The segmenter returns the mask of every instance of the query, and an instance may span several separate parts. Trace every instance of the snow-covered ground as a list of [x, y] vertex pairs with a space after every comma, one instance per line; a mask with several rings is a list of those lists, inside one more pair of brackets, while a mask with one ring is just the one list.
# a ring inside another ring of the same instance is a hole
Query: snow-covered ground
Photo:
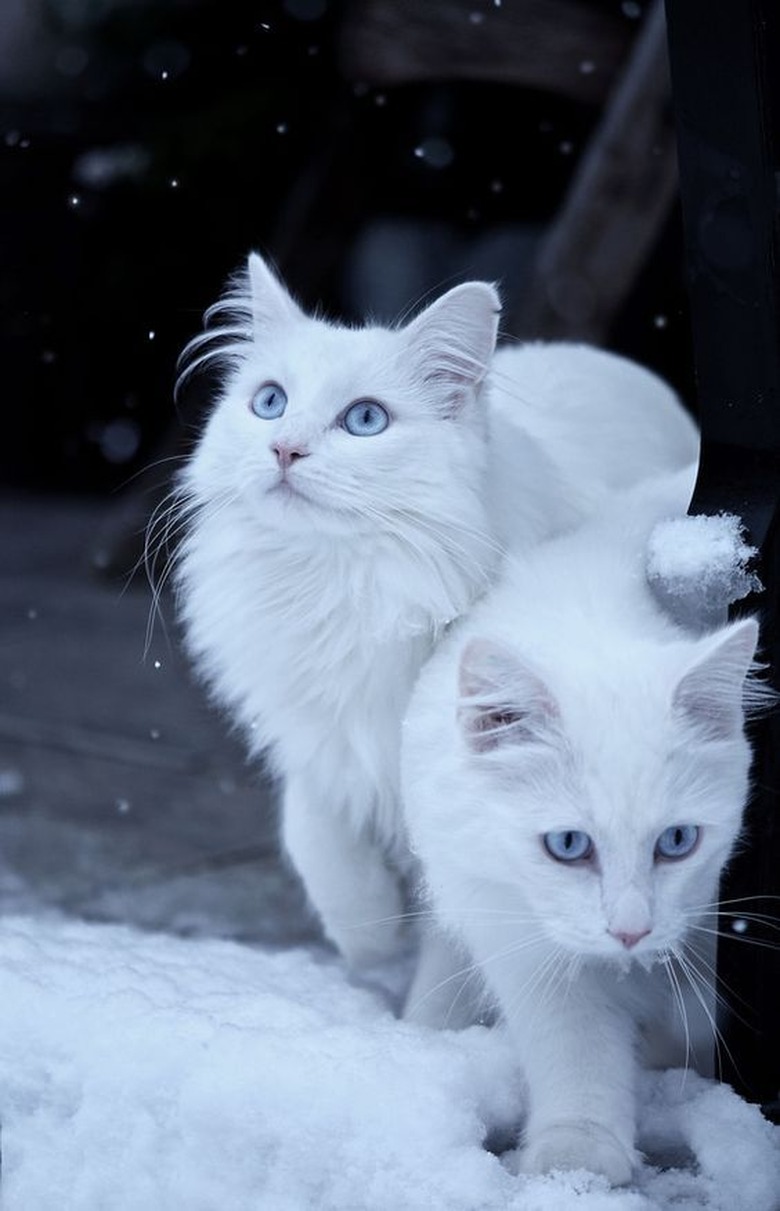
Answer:
[[728, 1089], [679, 1072], [648, 1076], [642, 1084], [642, 1144], [650, 1158], [633, 1190], [613, 1191], [587, 1173], [520, 1179], [482, 1146], [487, 1131], [505, 1133], [522, 1111], [521, 1088], [508, 1043], [499, 1029], [436, 1033], [398, 1022], [373, 992], [350, 986], [338, 961], [316, 950], [264, 951], [230, 942], [140, 933], [121, 927], [30, 916], [0, 922], [0, 1033], [4, 1211], [500, 1211], [776, 1211], [780, 1206], [780, 1132]]

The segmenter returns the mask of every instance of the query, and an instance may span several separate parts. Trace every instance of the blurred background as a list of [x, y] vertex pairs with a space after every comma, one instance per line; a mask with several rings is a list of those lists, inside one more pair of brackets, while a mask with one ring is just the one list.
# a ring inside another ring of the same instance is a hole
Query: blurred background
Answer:
[[[172, 401], [176, 357], [229, 275], [254, 247], [274, 256], [298, 296], [346, 319], [370, 313], [389, 320], [427, 293], [468, 275], [496, 278], [515, 313], [529, 279], [540, 236], [555, 217], [644, 22], [646, 5], [635, 0], [590, 0], [586, 3], [513, 0], [246, 0], [5, 0], [0, 20], [1, 202], [4, 214], [0, 270], [7, 426], [0, 448], [3, 482], [47, 491], [116, 492], [150, 460], [175, 417]], [[672, 204], [620, 310], [600, 340], [655, 367], [686, 389], [688, 330], [681, 279], [680, 224]]]
[[430, 294], [470, 276], [497, 280], [506, 303], [506, 334], [590, 339], [654, 367], [691, 400], [691, 357], [662, 22], [658, 3], [617, 0], [4, 0], [0, 17], [0, 283], [5, 424], [0, 449], [0, 614], [0, 908], [64, 910], [90, 917], [272, 941], [313, 936], [297, 886], [277, 860], [271, 794], [187, 677], [168, 603], [147, 637], [152, 591], [136, 567], [146, 520], [195, 434], [210, 384], [201, 378], [173, 405], [176, 358], [231, 274], [254, 248], [274, 259], [297, 297], [335, 317], [392, 320]]

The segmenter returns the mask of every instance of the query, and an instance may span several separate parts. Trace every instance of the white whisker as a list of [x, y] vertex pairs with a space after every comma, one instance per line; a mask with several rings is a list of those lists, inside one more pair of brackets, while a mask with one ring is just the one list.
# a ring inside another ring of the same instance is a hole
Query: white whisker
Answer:
[[699, 925], [693, 925], [689, 927], [691, 931], [745, 946], [745, 945], [765, 950], [776, 951], [780, 948], [780, 943], [763, 941], [762, 939], [756, 938], [743, 933], [710, 928]]
[[[147, 525], [146, 540], [142, 557], [152, 594], [144, 647], [144, 657], [148, 655], [152, 642], [155, 622], [158, 618], [164, 627], [161, 608], [162, 595], [173, 573], [180, 555], [180, 539], [193, 523], [195, 517], [212, 520], [236, 501], [237, 493], [225, 493], [204, 505], [191, 495], [185, 487], [177, 484], [163, 499], [154, 510]], [[165, 559], [160, 571], [159, 564], [162, 555]]]
[[450, 985], [456, 984], [456, 990], [445, 1015], [444, 1022], [445, 1026], [449, 1023], [456, 1011], [461, 998], [466, 995], [470, 988], [481, 980], [481, 966], [478, 962], [474, 961], [456, 970], [432, 986], [421, 996], [416, 999], [409, 1007], [412, 1016], [421, 1009], [427, 1001], [433, 999], [437, 994]]
[[663, 964], [671, 986], [673, 998], [679, 1014], [684, 1034], [685, 1052], [684, 1078], [689, 1069], [691, 1054], [691, 1042], [687, 1011], [683, 994], [680, 985], [678, 976], [673, 964], [673, 952], [666, 950], [663, 955], [664, 960]]
[[735, 1060], [708, 1004], [705, 992], [712, 994], [717, 1005], [725, 1005], [710, 979], [702, 975], [691, 957], [692, 952], [690, 946], [673, 948], [674, 958], [699, 1004], [711, 1028], [717, 1059], [718, 1071], [723, 1072], [723, 1050], [736, 1071], [738, 1070]]

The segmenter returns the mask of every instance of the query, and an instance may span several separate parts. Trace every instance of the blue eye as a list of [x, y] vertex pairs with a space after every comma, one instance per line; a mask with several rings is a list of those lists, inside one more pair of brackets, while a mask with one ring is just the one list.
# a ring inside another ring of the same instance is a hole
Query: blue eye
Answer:
[[351, 405], [343, 416], [342, 423], [343, 428], [352, 435], [359, 436], [371, 436], [379, 434], [387, 428], [390, 420], [389, 414], [384, 407], [375, 401], [369, 400], [361, 400]]
[[257, 416], [264, 419], [274, 419], [279, 417], [284, 413], [287, 402], [287, 397], [282, 387], [275, 383], [265, 383], [255, 394], [250, 405], [252, 412]]
[[567, 830], [563, 831], [546, 833], [543, 838], [543, 842], [549, 855], [559, 862], [571, 862], [587, 860], [593, 855], [594, 849], [592, 840], [588, 834], [582, 831], [574, 830]]
[[689, 825], [676, 825], [668, 828], [658, 837], [655, 847], [655, 857], [668, 860], [680, 859], [688, 856], [696, 847], [700, 834], [700, 830], [697, 826]]

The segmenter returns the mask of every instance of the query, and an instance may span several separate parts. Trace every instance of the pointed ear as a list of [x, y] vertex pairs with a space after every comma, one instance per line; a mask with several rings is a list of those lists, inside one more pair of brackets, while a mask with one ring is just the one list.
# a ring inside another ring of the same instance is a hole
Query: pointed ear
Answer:
[[416, 317], [406, 328], [412, 357], [421, 378], [435, 393], [445, 415], [453, 415], [487, 374], [494, 353], [501, 307], [499, 295], [492, 285], [482, 282], [470, 282], [454, 288], [435, 301]]
[[459, 672], [459, 693], [458, 720], [468, 747], [474, 752], [481, 753], [508, 746], [515, 746], [534, 741], [549, 740], [560, 719], [558, 705], [543, 680], [509, 649], [488, 640], [476, 639], [470, 641], [462, 653]]
[[681, 679], [674, 692], [673, 708], [707, 740], [727, 740], [741, 733], [745, 712], [744, 694], [746, 681], [757, 648], [759, 629], [756, 620], [749, 618], [738, 622], [709, 641], [703, 654]]
[[257, 253], [250, 253], [247, 266], [253, 323], [256, 332], [264, 332], [271, 326], [300, 319], [303, 313], [279, 279], [262, 258]]

